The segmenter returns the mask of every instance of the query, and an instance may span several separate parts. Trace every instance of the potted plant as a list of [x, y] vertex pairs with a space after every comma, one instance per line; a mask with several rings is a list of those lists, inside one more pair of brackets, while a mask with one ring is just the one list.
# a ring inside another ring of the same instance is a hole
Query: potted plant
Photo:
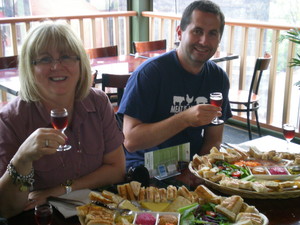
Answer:
[[[295, 29], [291, 29], [285, 33], [286, 34], [281, 35], [280, 40], [288, 39], [288, 40], [297, 44], [300, 44], [300, 29], [294, 28]], [[296, 53], [296, 57], [292, 58], [292, 61], [290, 63], [290, 67], [293, 67], [300, 66], [300, 54], [298, 53]], [[300, 81], [299, 81], [295, 83], [296, 86], [300, 88]]]

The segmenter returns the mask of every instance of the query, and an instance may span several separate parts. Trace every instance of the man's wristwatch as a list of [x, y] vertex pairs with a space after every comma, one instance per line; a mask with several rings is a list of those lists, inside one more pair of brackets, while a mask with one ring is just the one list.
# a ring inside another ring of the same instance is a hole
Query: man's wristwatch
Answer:
[[68, 193], [72, 192], [72, 180], [67, 180], [64, 186], [65, 188], [66, 194], [70, 194]]

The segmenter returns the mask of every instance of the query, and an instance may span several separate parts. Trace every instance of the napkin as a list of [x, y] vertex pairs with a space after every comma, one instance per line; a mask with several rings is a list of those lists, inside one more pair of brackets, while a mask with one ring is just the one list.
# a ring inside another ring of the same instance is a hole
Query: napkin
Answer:
[[254, 147], [259, 151], [263, 153], [266, 152], [273, 150], [274, 150], [277, 152], [288, 152], [294, 154], [299, 153], [299, 145], [294, 143], [290, 143], [289, 145], [289, 149], [287, 149], [287, 142], [283, 139], [278, 138], [268, 135], [257, 139], [255, 139], [251, 140], [243, 143], [243, 146], [247, 146], [248, 148], [253, 147]]
[[[52, 198], [50, 198], [49, 202], [66, 218], [68, 218], [77, 215], [77, 212], [76, 207], [80, 205], [84, 205], [90, 203], [89, 194], [92, 191], [89, 189], [84, 189], [80, 190], [74, 191], [68, 194], [62, 195], [58, 197]], [[72, 201], [72, 200], [77, 200], [73, 202]]]

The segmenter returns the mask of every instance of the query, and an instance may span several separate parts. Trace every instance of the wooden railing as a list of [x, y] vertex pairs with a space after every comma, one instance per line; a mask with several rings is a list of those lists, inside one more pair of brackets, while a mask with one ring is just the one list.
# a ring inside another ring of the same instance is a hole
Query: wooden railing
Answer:
[[[239, 54], [239, 59], [220, 64], [228, 74], [231, 82], [231, 88], [236, 89], [246, 87], [252, 74], [255, 59], [267, 51], [272, 55], [272, 60], [270, 68], [262, 82], [262, 88], [260, 91], [261, 99], [260, 120], [263, 127], [277, 131], [281, 131], [281, 124], [285, 122], [292, 122], [299, 127], [299, 107], [300, 92], [293, 84], [300, 79], [300, 69], [288, 68], [288, 63], [295, 54], [295, 45], [290, 42], [278, 42], [279, 34], [295, 26], [284, 26], [274, 25], [267, 23], [254, 23], [238, 21], [226, 21], [226, 24], [222, 40], [220, 44], [220, 51]], [[0, 18], [1, 35], [0, 36], [0, 56], [18, 55], [23, 40], [28, 29], [36, 23], [47, 19], [56, 20], [66, 20], [80, 36], [86, 48], [99, 47], [118, 44], [119, 54], [128, 54], [130, 51], [130, 22], [129, 18], [138, 14], [134, 11], [120, 11], [118, 12], [103, 12], [91, 15], [69, 16], [39, 17], [9, 18]], [[149, 40], [167, 39], [167, 45], [169, 49], [174, 48], [174, 44], [177, 40], [176, 33], [176, 28], [182, 16], [172, 14], [149, 12], [143, 12], [142, 16], [149, 18]], [[245, 121], [244, 115], [235, 115], [235, 119]], [[298, 128], [298, 137], [300, 136]]]
[[[229, 53], [239, 54], [239, 60], [231, 61], [220, 65], [225, 69], [229, 76], [232, 89], [246, 89], [249, 85], [251, 75], [252, 76], [255, 58], [263, 56], [266, 51], [272, 55], [272, 59], [270, 67], [264, 77], [260, 88], [261, 102], [261, 107], [259, 111], [261, 124], [265, 128], [281, 132], [281, 123], [290, 122], [294, 124], [298, 127], [298, 137], [300, 136], [299, 131], [300, 129], [299, 124], [300, 92], [297, 87], [293, 84], [300, 80], [300, 68], [290, 68], [288, 64], [295, 55], [295, 45], [291, 42], [279, 42], [279, 36], [283, 33], [295, 26], [283, 26], [266, 23], [255, 23], [247, 21], [226, 21], [224, 33], [220, 45], [220, 50]], [[169, 48], [173, 47], [176, 40], [176, 29], [182, 16], [171, 14], [144, 11], [141, 15], [149, 18], [149, 40], [167, 39], [167, 44]], [[245, 122], [245, 115], [241, 114], [236, 114], [234, 118]]]
[[[46, 17], [42, 16], [34, 17], [28, 17], [0, 18], [0, 44], [0, 56], [5, 56], [18, 55], [24, 38], [28, 30], [37, 23], [46, 20], [66, 20], [80, 37], [84, 44], [85, 48], [103, 47], [113, 45], [118, 45], [119, 54], [128, 54], [130, 51], [130, 22], [129, 18], [138, 14], [134, 11], [119, 11], [117, 12], [101, 12], [97, 14], [70, 16], [58, 16]], [[14, 97], [12, 96], [7, 96], [7, 92], [1, 91], [1, 96], [0, 105], [1, 107], [1, 101], [7, 101], [7, 97]]]
[[45, 20], [64, 20], [71, 24], [74, 29], [81, 38], [86, 48], [101, 47], [112, 45], [119, 45], [119, 54], [127, 54], [130, 50], [130, 24], [129, 18], [138, 14], [134, 11], [119, 11], [117, 12], [101, 12], [97, 14], [70, 16], [59, 16], [45, 17], [41, 16], [37, 17], [28, 17], [0, 18], [1, 33], [0, 38], [0, 43], [4, 43], [0, 47], [0, 56], [14, 55], [18, 55], [22, 41], [30, 27], [39, 22]]

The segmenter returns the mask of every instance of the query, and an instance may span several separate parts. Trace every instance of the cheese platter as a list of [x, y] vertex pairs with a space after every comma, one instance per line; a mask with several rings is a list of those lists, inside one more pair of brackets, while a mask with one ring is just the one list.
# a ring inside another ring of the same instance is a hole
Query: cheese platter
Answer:
[[[81, 225], [113, 224], [124, 225], [122, 224], [147, 225], [177, 225], [196, 224], [196, 221], [211, 222], [215, 224], [248, 224], [254, 222], [259, 225], [267, 225], [268, 221], [267, 217], [261, 213], [253, 206], [248, 205], [241, 196], [235, 195], [225, 197], [214, 194], [211, 190], [203, 185], [199, 185], [194, 191], [189, 191], [185, 186], [177, 187], [170, 185], [166, 188], [157, 188], [153, 186], [143, 187], [136, 180], [129, 183], [118, 185], [118, 193], [113, 193], [106, 190], [99, 192], [91, 191], [89, 197], [91, 202], [85, 205], [76, 207], [78, 215]], [[125, 214], [115, 213], [123, 209], [128, 209]]]

